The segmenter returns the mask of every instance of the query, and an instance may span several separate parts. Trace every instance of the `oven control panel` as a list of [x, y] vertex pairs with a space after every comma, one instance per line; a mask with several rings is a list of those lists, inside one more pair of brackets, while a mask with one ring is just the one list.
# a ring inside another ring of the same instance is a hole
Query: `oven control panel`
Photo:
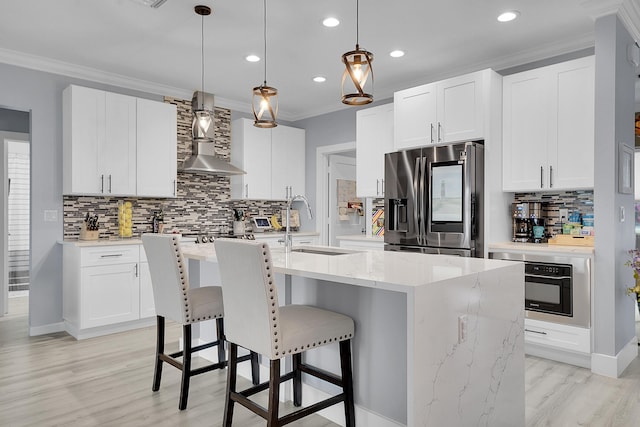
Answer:
[[538, 263], [534, 263], [527, 262], [525, 265], [525, 274], [530, 275], [542, 276], [549, 277], [571, 277], [571, 272], [572, 268], [571, 265], [553, 264]]

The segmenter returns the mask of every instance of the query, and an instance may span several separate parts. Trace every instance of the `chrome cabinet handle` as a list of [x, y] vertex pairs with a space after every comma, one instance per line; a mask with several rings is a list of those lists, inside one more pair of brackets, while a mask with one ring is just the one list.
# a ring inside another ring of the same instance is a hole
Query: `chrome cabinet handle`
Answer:
[[136, 263], [134, 268], [135, 276], [136, 277], [138, 277], [138, 264]]
[[438, 142], [442, 142], [441, 131], [441, 129], [442, 127], [440, 122], [438, 122]]
[[552, 188], [553, 188], [553, 168], [551, 164], [550, 166], [549, 180], [550, 182], [549, 187]]
[[176, 196], [177, 196], [177, 180], [173, 180], [173, 195]]
[[376, 195], [379, 195], [380, 193], [379, 188], [379, 184], [380, 180], [378, 179], [376, 179]]
[[245, 197], [248, 198], [248, 184], [245, 184]]
[[106, 254], [99, 256], [102, 258], [112, 258], [121, 257], [124, 255], [121, 253], [117, 254]]
[[383, 197], [385, 193], [385, 180], [383, 179], [381, 179], [382, 187], [382, 188], [380, 193]]
[[538, 334], [543, 335], [547, 335], [547, 333], [542, 331], [538, 331], [527, 329], [525, 327], [525, 332], [529, 332]]
[[434, 138], [433, 134], [434, 130], [434, 126], [432, 122], [430, 125], [431, 128], [430, 133], [430, 140], [432, 144], [434, 142]]
[[109, 174], [109, 193], [112, 193], [112, 176], [113, 175]]
[[99, 192], [104, 193], [104, 174], [102, 174], [101, 177], [101, 191]]
[[540, 169], [540, 188], [543, 188], [543, 175], [544, 171], [543, 170], [543, 166], [541, 166]]

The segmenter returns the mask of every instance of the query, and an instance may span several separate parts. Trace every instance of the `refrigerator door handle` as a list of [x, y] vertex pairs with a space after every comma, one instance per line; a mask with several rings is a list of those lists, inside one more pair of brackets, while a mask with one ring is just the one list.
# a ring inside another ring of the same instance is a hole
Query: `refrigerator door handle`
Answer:
[[421, 159], [419, 156], [415, 161], [415, 165], [413, 177], [413, 191], [416, 196], [414, 201], [413, 212], [413, 218], [414, 228], [416, 232], [418, 244], [422, 243], [421, 242], [421, 236], [419, 227], [420, 221], [419, 222], [420, 204], [420, 189], [419, 185], [420, 181], [420, 165]]
[[427, 178], [425, 167], [427, 162], [425, 157], [421, 157], [420, 184], [420, 217], [419, 221], [420, 225], [419, 236], [419, 240], [422, 245], [427, 245], [426, 233], [426, 229], [425, 225], [427, 221], [427, 213], [425, 209], [426, 202], [427, 200], [425, 191]]

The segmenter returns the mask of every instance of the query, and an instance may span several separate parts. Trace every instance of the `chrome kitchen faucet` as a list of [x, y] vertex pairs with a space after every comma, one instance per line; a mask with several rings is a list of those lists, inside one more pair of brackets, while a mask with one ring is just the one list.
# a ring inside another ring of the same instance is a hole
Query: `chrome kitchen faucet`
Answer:
[[285, 253], [290, 253], [292, 248], [292, 239], [290, 227], [290, 216], [291, 206], [294, 201], [302, 201], [305, 205], [307, 209], [309, 219], [313, 219], [313, 216], [311, 208], [306, 197], [302, 195], [291, 196], [291, 187], [286, 187], [287, 201], [285, 225], [285, 236], [284, 240], [285, 248]]

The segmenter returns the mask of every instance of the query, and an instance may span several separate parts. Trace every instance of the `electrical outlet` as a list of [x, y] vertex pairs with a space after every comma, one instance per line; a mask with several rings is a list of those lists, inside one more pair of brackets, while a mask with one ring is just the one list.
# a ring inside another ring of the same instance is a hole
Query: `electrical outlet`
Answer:
[[568, 219], [568, 209], [564, 208], [560, 208], [559, 211], [560, 220], [561, 219]]
[[467, 315], [460, 315], [462, 316], [458, 316], [458, 344], [461, 344], [466, 341], [467, 337]]

